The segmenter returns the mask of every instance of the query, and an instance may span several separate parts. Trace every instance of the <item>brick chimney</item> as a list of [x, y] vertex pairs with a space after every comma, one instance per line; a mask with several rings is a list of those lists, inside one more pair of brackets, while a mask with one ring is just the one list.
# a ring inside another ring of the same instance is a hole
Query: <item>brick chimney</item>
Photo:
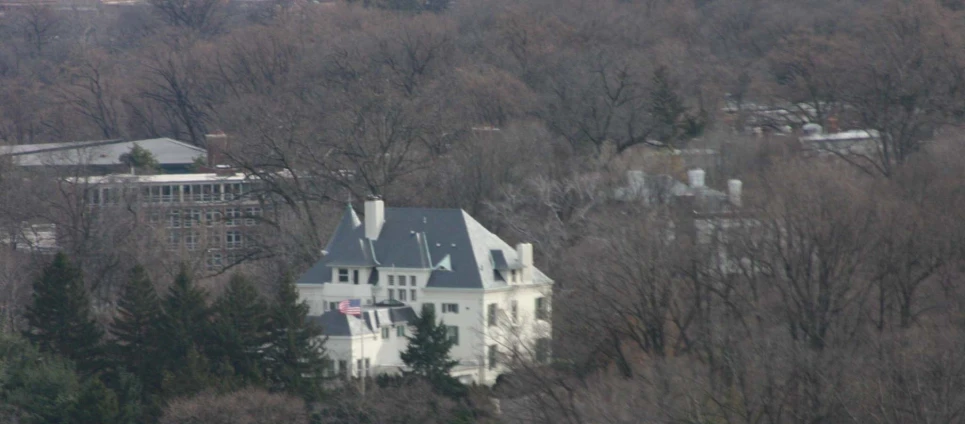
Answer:
[[832, 116], [827, 118], [828, 128], [828, 133], [832, 134], [840, 132], [839, 123], [839, 121], [837, 117]]
[[207, 166], [213, 169], [217, 169], [219, 165], [228, 165], [228, 160], [227, 156], [228, 148], [228, 136], [222, 131], [217, 132], [205, 135], [205, 140], [207, 151]]

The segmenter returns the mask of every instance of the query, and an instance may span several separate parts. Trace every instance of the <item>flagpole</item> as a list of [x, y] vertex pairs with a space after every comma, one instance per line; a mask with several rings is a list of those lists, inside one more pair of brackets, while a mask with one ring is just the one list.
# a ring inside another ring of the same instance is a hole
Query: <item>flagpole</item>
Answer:
[[362, 320], [363, 327], [361, 345], [361, 354], [362, 358], [361, 363], [361, 369], [360, 373], [362, 377], [361, 382], [361, 392], [364, 398], [366, 390], [366, 374], [364, 346], [364, 341], [366, 337], [364, 333], [365, 321], [364, 323], [364, 316]]

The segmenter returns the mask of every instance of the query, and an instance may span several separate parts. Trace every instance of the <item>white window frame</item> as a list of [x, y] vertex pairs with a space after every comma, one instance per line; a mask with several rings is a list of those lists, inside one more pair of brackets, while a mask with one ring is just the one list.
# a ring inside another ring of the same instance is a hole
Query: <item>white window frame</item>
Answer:
[[454, 340], [453, 346], [459, 346], [459, 326], [446, 326], [448, 340]]

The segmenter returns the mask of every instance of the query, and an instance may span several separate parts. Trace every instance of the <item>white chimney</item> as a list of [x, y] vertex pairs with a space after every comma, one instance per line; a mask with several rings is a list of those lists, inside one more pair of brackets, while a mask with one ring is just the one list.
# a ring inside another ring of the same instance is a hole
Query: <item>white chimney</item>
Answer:
[[365, 235], [367, 239], [373, 240], [377, 239], [384, 223], [385, 216], [384, 213], [384, 202], [378, 196], [372, 196], [364, 203], [364, 224]]
[[737, 179], [730, 179], [727, 184], [728, 192], [728, 198], [730, 202], [733, 206], [740, 207], [742, 204], [742, 181]]
[[705, 181], [705, 171], [698, 168], [688, 171], [688, 175], [689, 185], [693, 188], [703, 188]]
[[531, 280], [533, 264], [533, 247], [531, 243], [519, 243], [516, 247], [517, 257], [522, 266], [522, 282], [530, 282]]

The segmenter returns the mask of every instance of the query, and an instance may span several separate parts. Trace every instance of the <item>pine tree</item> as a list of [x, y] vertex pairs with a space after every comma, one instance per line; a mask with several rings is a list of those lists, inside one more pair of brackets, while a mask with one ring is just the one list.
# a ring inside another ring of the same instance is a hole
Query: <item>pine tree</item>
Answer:
[[158, 352], [158, 326], [162, 316], [161, 306], [155, 289], [142, 266], [138, 265], [131, 270], [127, 284], [124, 286], [122, 296], [118, 302], [118, 311], [110, 331], [115, 337], [114, 353], [117, 368], [123, 368], [134, 375], [148, 392], [156, 392], [160, 384], [160, 373], [157, 362]]
[[454, 396], [462, 394], [461, 384], [450, 375], [450, 371], [458, 362], [450, 358], [450, 351], [456, 341], [450, 339], [444, 322], [436, 321], [435, 310], [424, 304], [420, 316], [415, 320], [413, 334], [407, 337], [408, 345], [406, 349], [400, 356], [403, 362], [410, 370], [405, 374], [419, 376], [427, 379], [441, 393]]
[[664, 142], [670, 144], [679, 139], [681, 135], [681, 126], [687, 112], [687, 108], [678, 94], [678, 88], [676, 84], [671, 78], [666, 67], [660, 66], [654, 72], [652, 80], [652, 88], [650, 92], [650, 109], [655, 125], [654, 135]]
[[299, 302], [297, 287], [290, 275], [285, 275], [278, 290], [275, 304], [272, 307], [272, 320], [269, 335], [269, 346], [265, 356], [268, 363], [268, 380], [273, 390], [284, 391], [310, 398], [317, 396], [320, 392], [327, 360], [320, 328], [308, 320], [309, 306], [304, 302]]
[[43, 354], [32, 344], [22, 338], [7, 334], [0, 334], [0, 422], [25, 423], [69, 423], [72, 406], [79, 393], [81, 385], [71, 362], [57, 355]]
[[263, 368], [262, 351], [268, 340], [268, 328], [269, 318], [266, 305], [251, 282], [240, 275], [233, 275], [226, 290], [214, 305], [216, 319], [212, 333], [215, 341], [211, 348], [212, 352], [209, 356], [212, 360], [227, 363], [237, 379], [244, 384], [260, 384], [263, 380]]
[[41, 277], [33, 283], [33, 303], [28, 306], [25, 315], [30, 328], [24, 333], [28, 339], [37, 344], [41, 351], [60, 354], [76, 363], [79, 371], [90, 374], [101, 368], [101, 352], [100, 341], [103, 333], [92, 316], [89, 299], [80, 270], [71, 264], [63, 252], [57, 254], [52, 262], [44, 269]]
[[83, 389], [73, 405], [70, 415], [71, 417], [70, 422], [77, 424], [97, 423], [108, 424], [116, 424], [119, 413], [118, 401], [115, 393], [109, 389], [97, 378], [93, 378], [84, 385]]
[[160, 331], [159, 344], [161, 348], [159, 364], [163, 366], [165, 373], [164, 391], [166, 395], [177, 395], [192, 394], [203, 389], [207, 371], [206, 362], [201, 351], [209, 331], [208, 323], [209, 309], [206, 303], [206, 292], [194, 284], [185, 266], [182, 266], [163, 302], [163, 311], [160, 323]]

